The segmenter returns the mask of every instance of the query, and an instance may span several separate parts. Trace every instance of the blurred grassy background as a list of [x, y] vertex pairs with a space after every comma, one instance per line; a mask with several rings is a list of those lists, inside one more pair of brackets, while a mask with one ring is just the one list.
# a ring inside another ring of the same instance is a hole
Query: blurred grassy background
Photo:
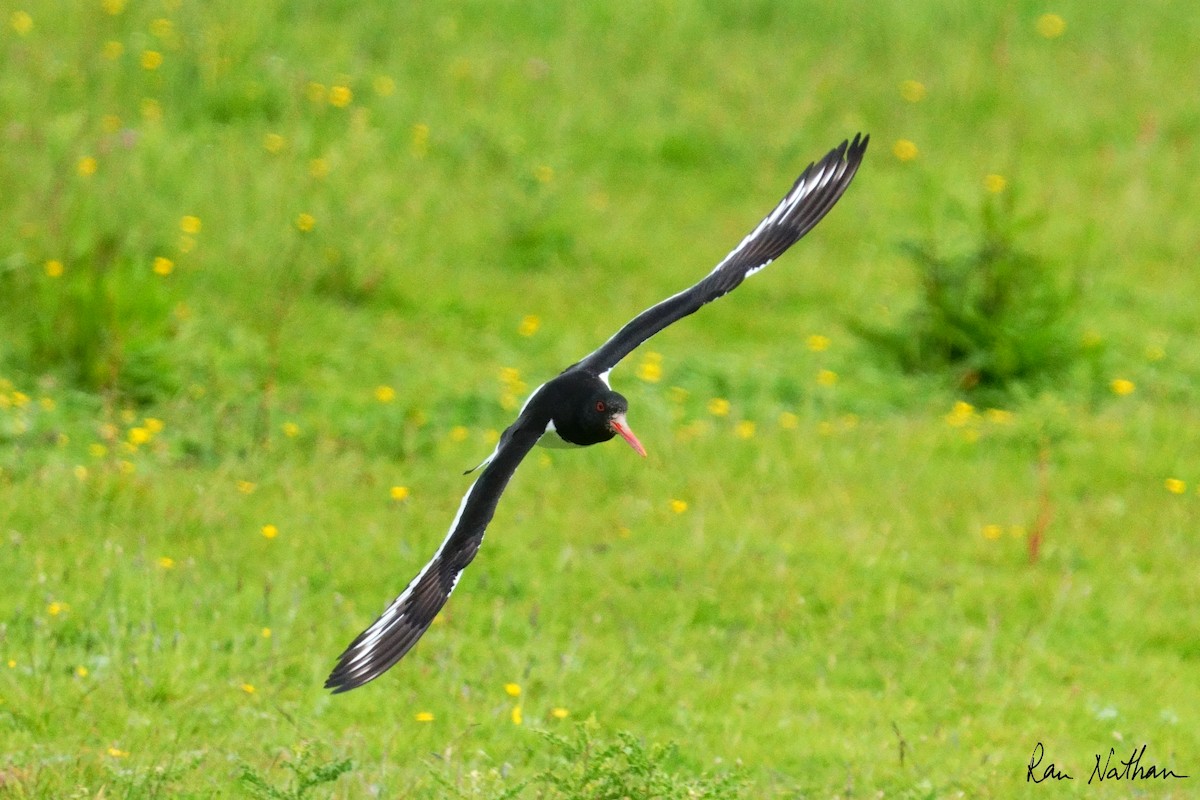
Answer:
[[[1093, 754], [1149, 743], [1147, 758], [1185, 774], [1200, 765], [1196, 546], [1200, 373], [1196, 336], [1197, 75], [1191, 65], [1200, 19], [1184, 5], [880, 3], [869, 9], [801, 3], [652, 2], [601, 5], [161, 2], [5, 2], [0, 3], [0, 331], [0, 792], [19, 797], [205, 797], [232, 791], [243, 765], [276, 781], [301, 745], [355, 766], [330, 789], [340, 796], [490, 796], [541, 768], [547, 745], [530, 731], [594, 717], [595, 734], [680, 742], [682, 775], [744, 766], [749, 796], [1013, 796], [1037, 740], [1078, 779], [1065, 791], [1083, 795]], [[368, 689], [331, 699], [318, 688], [337, 654], [436, 548], [467, 484], [460, 472], [483, 457], [528, 390], [593, 348], [636, 312], [698, 279], [767, 212], [803, 166], [860, 129], [873, 137], [866, 163], [844, 200], [794, 254], [636, 353], [614, 376], [651, 461], [611, 448], [533, 456], [513, 480], [483, 550], [439, 623], [406, 661]], [[960, 249], [978, 227], [976, 209], [1003, 200], [1036, 222], [1017, 233], [1022, 247], [1079, 290], [1074, 320], [1090, 366], [994, 397], [967, 392], [951, 374], [905, 374], [852, 332], [854, 320], [897, 324], [919, 300], [920, 274], [898, 245], [912, 239]]]

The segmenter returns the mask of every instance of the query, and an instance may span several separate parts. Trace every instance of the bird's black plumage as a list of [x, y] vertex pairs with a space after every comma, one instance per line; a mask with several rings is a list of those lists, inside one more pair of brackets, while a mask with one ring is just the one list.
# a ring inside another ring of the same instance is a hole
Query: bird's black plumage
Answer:
[[534, 391], [514, 422], [501, 436], [498, 445], [463, 499], [445, 540], [434, 556], [381, 616], [346, 648], [324, 685], [336, 692], [348, 691], [375, 679], [403, 657], [427, 629], [452, 592], [464, 568], [474, 559], [501, 495], [519, 464], [542, 436], [553, 436], [570, 444], [584, 446], [599, 443], [619, 435], [642, 455], [646, 453], [626, 423], [627, 400], [608, 386], [608, 373], [629, 353], [660, 330], [736, 288], [747, 277], [768, 265], [816, 225], [844, 193], [861, 163], [870, 137], [857, 135], [805, 169], [791, 189], [769, 215], [700, 282], [637, 315], [595, 351]]

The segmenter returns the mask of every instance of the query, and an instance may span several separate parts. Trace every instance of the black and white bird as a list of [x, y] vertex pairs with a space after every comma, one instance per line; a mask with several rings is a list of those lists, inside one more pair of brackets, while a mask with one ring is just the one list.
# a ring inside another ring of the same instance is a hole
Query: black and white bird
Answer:
[[482, 472], [466, 492], [447, 535], [434, 556], [383, 613], [346, 648], [324, 685], [338, 694], [374, 680], [400, 660], [428, 628], [453, 591], [463, 571], [477, 553], [503, 491], [520, 463], [536, 444], [594, 445], [620, 436], [641, 456], [647, 453], [626, 422], [627, 400], [609, 386], [609, 374], [618, 363], [654, 334], [733, 290], [746, 278], [763, 269], [812, 229], [846, 191], [863, 159], [870, 137], [860, 134], [829, 152], [819, 163], [809, 164], [780, 203], [700, 282], [640, 313], [596, 350], [532, 392], [514, 423], [503, 432], [493, 453], [480, 465]]

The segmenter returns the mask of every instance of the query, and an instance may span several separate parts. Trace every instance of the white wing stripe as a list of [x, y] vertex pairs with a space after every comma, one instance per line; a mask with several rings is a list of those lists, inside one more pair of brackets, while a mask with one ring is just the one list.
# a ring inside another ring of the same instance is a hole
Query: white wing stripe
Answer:
[[[447, 535], [432, 558], [410, 582], [406, 588], [387, 608], [376, 622], [365, 632], [364, 637], [356, 647], [356, 653], [348, 663], [352, 665], [362, 660], [372, 651], [375, 643], [384, 636], [396, 624], [404, 619], [404, 613], [395, 613], [409, 598], [413, 589], [440, 558], [446, 546], [456, 529], [469, 499], [475, 488], [476, 480], [464, 495]], [[457, 575], [453, 583], [457, 585]], [[489, 460], [496, 455], [494, 451]]]
[[[830, 165], [822, 165], [816, 173], [795, 187], [791, 193], [787, 196], [709, 273], [710, 275], [719, 271], [733, 258], [758, 237], [768, 226], [778, 223], [795, 209], [801, 201], [817, 189], [822, 187], [836, 176], [836, 167], [841, 167], [842, 162], [829, 169]], [[762, 267], [757, 267], [746, 274], [750, 275]]]

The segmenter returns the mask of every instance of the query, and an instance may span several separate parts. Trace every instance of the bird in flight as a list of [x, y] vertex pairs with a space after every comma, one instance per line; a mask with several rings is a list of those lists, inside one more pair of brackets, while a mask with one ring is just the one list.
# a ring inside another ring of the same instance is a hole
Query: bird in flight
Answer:
[[627, 423], [627, 400], [609, 386], [609, 375], [613, 368], [636, 348], [662, 329], [732, 291], [746, 278], [766, 267], [808, 232], [826, 215], [850, 184], [865, 154], [869, 137], [860, 133], [805, 169], [778, 205], [701, 281], [638, 314], [596, 350], [532, 392], [514, 423], [503, 432], [493, 453], [477, 469], [483, 469], [464, 496], [446, 537], [432, 558], [384, 612], [345, 649], [324, 685], [336, 693], [352, 690], [380, 676], [402, 658], [421, 637], [450, 596], [466, 566], [475, 558], [500, 497], [516, 469], [535, 444], [587, 447], [620, 436], [642, 457], [647, 453]]

